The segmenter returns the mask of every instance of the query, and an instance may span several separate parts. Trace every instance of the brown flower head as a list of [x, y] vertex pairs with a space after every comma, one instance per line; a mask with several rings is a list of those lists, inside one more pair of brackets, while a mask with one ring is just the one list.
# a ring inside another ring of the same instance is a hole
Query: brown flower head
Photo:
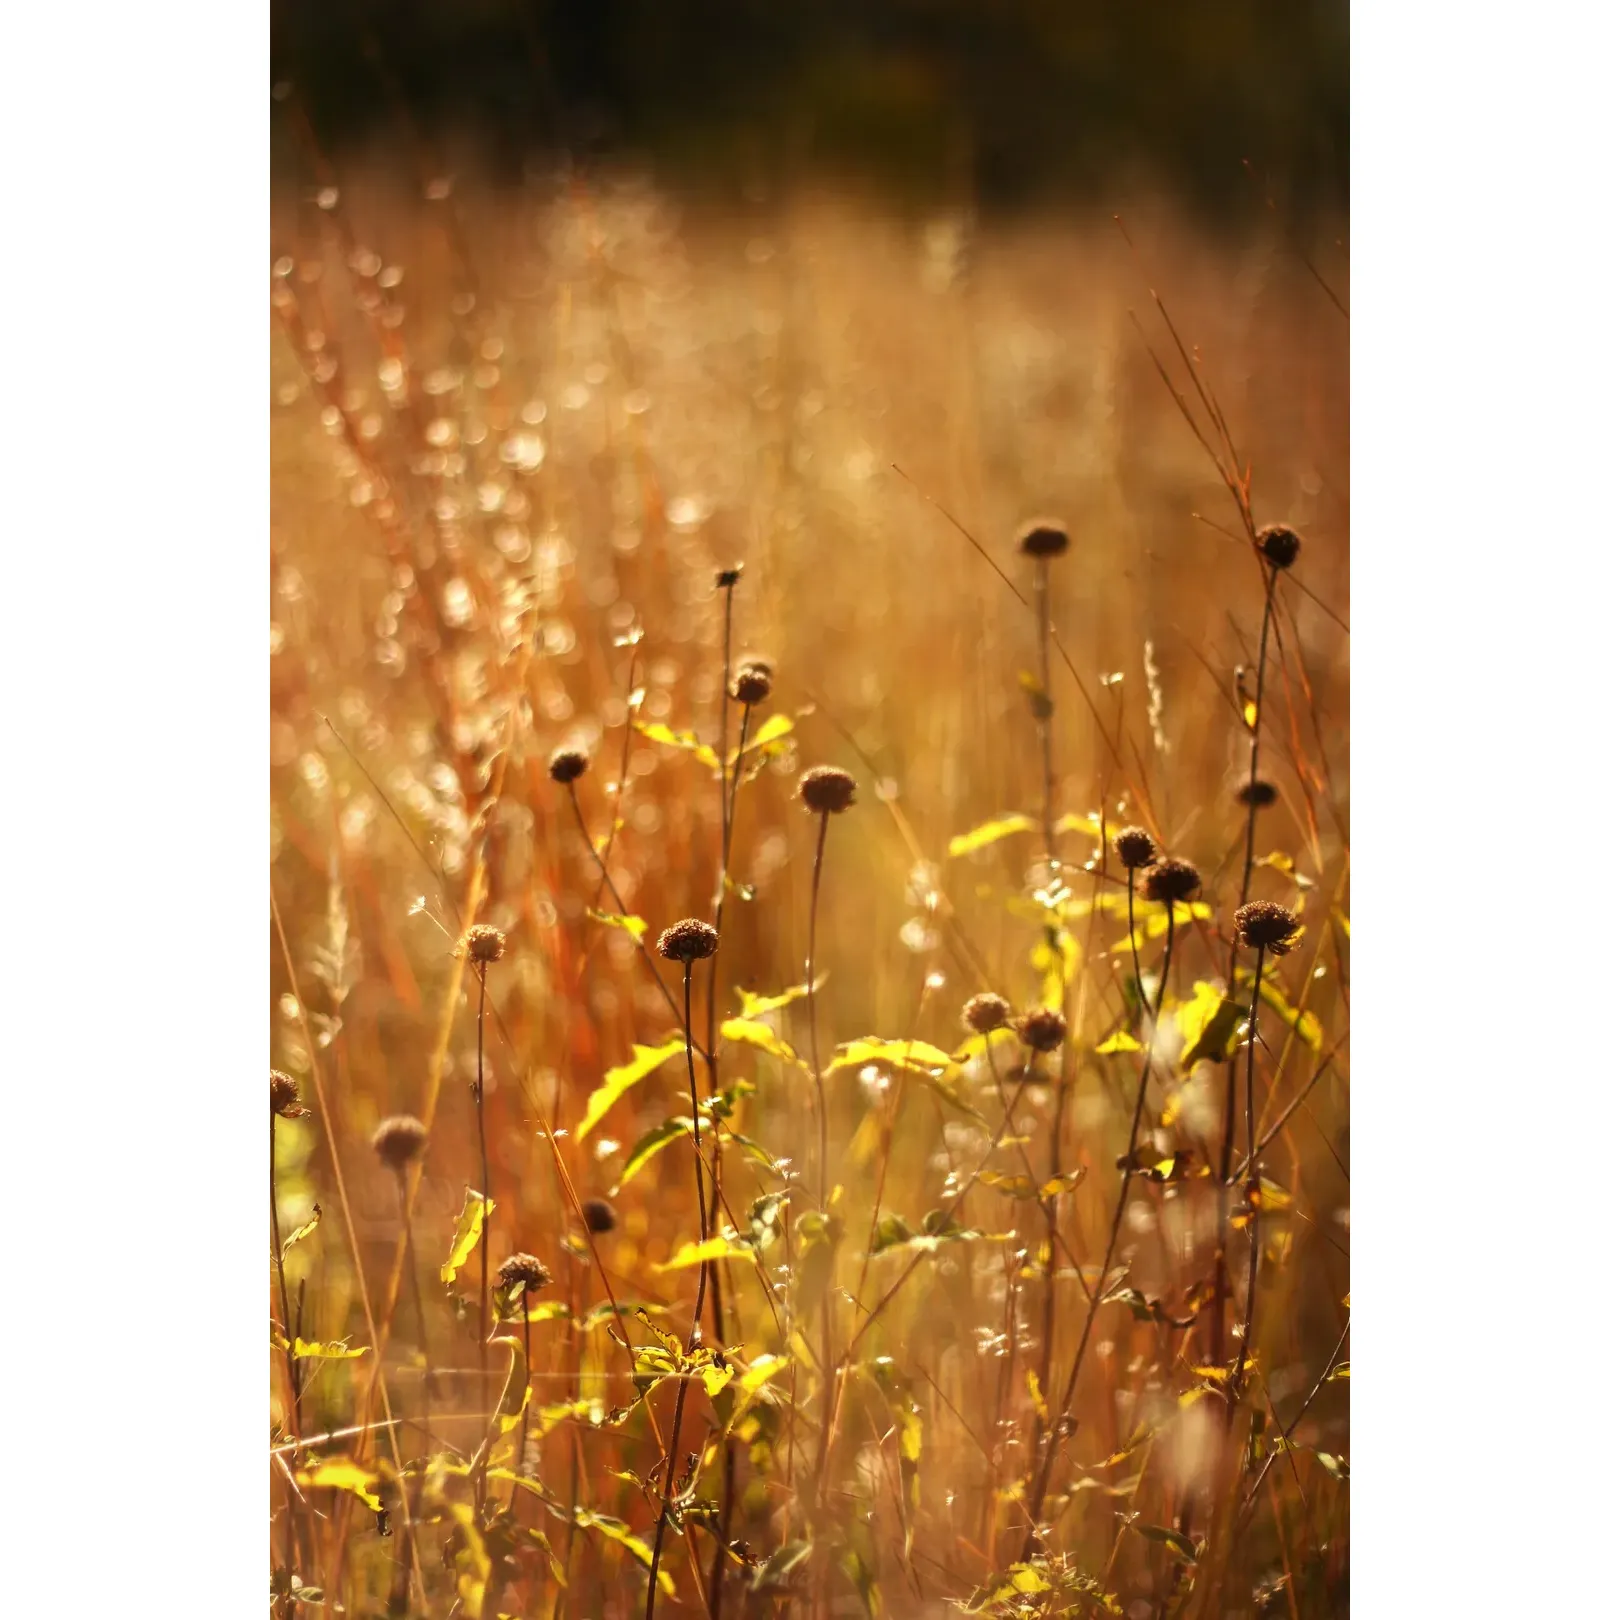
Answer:
[[677, 961], [687, 964], [713, 956], [718, 948], [719, 936], [712, 926], [697, 919], [688, 918], [678, 922], [662, 932], [656, 946], [658, 953], [667, 960]]
[[1114, 852], [1126, 870], [1135, 870], [1150, 865], [1158, 852], [1154, 840], [1146, 830], [1138, 826], [1133, 825], [1120, 829], [1113, 841]]
[[1027, 1011], [1018, 1018], [1015, 1026], [1020, 1039], [1035, 1052], [1050, 1052], [1060, 1047], [1066, 1037], [1068, 1025], [1065, 1016], [1059, 1011], [1037, 1006]]
[[743, 663], [733, 678], [731, 686], [731, 696], [745, 705], [752, 706], [765, 702], [771, 694], [773, 677], [771, 666], [763, 660], [755, 659]]
[[1257, 778], [1252, 781], [1244, 781], [1237, 790], [1236, 797], [1240, 804], [1257, 808], [1265, 808], [1275, 803], [1279, 795], [1278, 789], [1273, 782], [1263, 778]]
[[982, 993], [974, 996], [965, 1003], [961, 1012], [962, 1023], [970, 1031], [981, 1034], [986, 1034], [1009, 1025], [1012, 1015], [1012, 1008], [1004, 998], [994, 993]]
[[549, 773], [553, 781], [563, 785], [571, 784], [584, 775], [589, 766], [589, 756], [579, 748], [561, 747], [553, 753], [549, 766]]
[[1247, 903], [1237, 908], [1233, 916], [1234, 927], [1242, 944], [1252, 949], [1269, 951], [1276, 955], [1285, 955], [1295, 947], [1302, 932], [1302, 923], [1292, 910], [1275, 902], [1260, 900]]
[[520, 1286], [524, 1292], [542, 1289], [551, 1282], [551, 1272], [535, 1255], [523, 1252], [513, 1254], [501, 1263], [496, 1273], [497, 1285], [504, 1290], [514, 1289]]
[[481, 965], [487, 965], [498, 961], [506, 950], [506, 937], [501, 930], [489, 924], [477, 924], [469, 928], [462, 941], [463, 951], [472, 961]]
[[297, 1082], [286, 1073], [272, 1069], [270, 1073], [270, 1106], [272, 1115], [288, 1118], [303, 1117], [309, 1115], [309, 1110], [301, 1105]]
[[384, 1164], [397, 1172], [419, 1157], [426, 1145], [427, 1129], [416, 1116], [402, 1114], [385, 1118], [378, 1126], [372, 1136], [372, 1147]]
[[1191, 901], [1201, 890], [1201, 876], [1194, 864], [1179, 858], [1166, 856], [1144, 870], [1139, 883], [1139, 891], [1143, 898], [1149, 901], [1166, 903]]
[[1301, 549], [1301, 540], [1297, 533], [1288, 525], [1274, 524], [1261, 529], [1256, 537], [1258, 546], [1265, 558], [1277, 568], [1283, 570], [1290, 568], [1297, 558]]
[[799, 791], [802, 802], [811, 812], [823, 814], [836, 814], [847, 810], [854, 802], [856, 785], [849, 773], [835, 766], [821, 765], [813, 767], [804, 773], [799, 784]]
[[715, 589], [726, 589], [734, 587], [738, 584], [742, 571], [741, 563], [717, 571], [715, 581]]
[[1025, 526], [1020, 532], [1018, 539], [1019, 550], [1026, 556], [1037, 558], [1053, 558], [1063, 555], [1069, 547], [1069, 535], [1062, 525], [1050, 520], [1038, 520]]
[[598, 1197], [592, 1197], [584, 1200], [581, 1206], [585, 1224], [588, 1230], [596, 1235], [613, 1231], [617, 1224], [617, 1216], [613, 1206], [608, 1200]]

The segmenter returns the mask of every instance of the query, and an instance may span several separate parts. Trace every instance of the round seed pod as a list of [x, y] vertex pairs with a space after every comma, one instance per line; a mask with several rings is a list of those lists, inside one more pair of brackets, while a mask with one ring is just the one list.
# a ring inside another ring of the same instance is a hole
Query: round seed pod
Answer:
[[1145, 869], [1142, 873], [1139, 885], [1140, 895], [1149, 901], [1166, 903], [1191, 901], [1201, 890], [1201, 876], [1193, 863], [1174, 857], [1165, 857]]
[[969, 1031], [980, 1034], [986, 1034], [1009, 1025], [1012, 1015], [1012, 1008], [1005, 998], [993, 993], [982, 993], [971, 997], [964, 1005], [961, 1012], [962, 1023]]
[[552, 754], [548, 769], [551, 779], [558, 784], [567, 785], [576, 781], [585, 774], [589, 766], [589, 756], [581, 749], [563, 746]]
[[687, 964], [713, 956], [718, 947], [719, 936], [712, 926], [697, 919], [688, 918], [678, 922], [663, 931], [656, 944], [657, 953], [667, 960], [678, 961]]
[[752, 706], [765, 702], [770, 696], [772, 689], [772, 670], [768, 664], [759, 660], [750, 660], [741, 666], [733, 678], [730, 690], [733, 698], [747, 706]]
[[469, 928], [462, 942], [465, 953], [473, 962], [483, 965], [491, 964], [499, 960], [505, 952], [506, 938], [501, 930], [489, 924], [477, 924]]
[[285, 1072], [272, 1069], [270, 1073], [270, 1106], [272, 1115], [285, 1118], [304, 1117], [310, 1113], [301, 1103], [297, 1082]]
[[1114, 838], [1113, 845], [1116, 856], [1127, 870], [1134, 870], [1149, 866], [1156, 858], [1157, 848], [1152, 836], [1143, 828], [1133, 825], [1121, 829]]
[[799, 784], [800, 798], [808, 810], [821, 814], [838, 814], [848, 809], [855, 801], [856, 783], [849, 773], [835, 766], [821, 765], [804, 772]]
[[513, 1289], [520, 1285], [524, 1292], [539, 1290], [551, 1282], [550, 1270], [534, 1255], [524, 1252], [513, 1253], [501, 1263], [496, 1273], [496, 1283], [503, 1289]]
[[1069, 547], [1069, 534], [1061, 524], [1051, 520], [1041, 519], [1027, 524], [1020, 532], [1018, 538], [1018, 548], [1026, 556], [1037, 558], [1053, 558], [1063, 555]]
[[1252, 782], [1248, 781], [1241, 783], [1236, 792], [1237, 801], [1242, 805], [1257, 808], [1266, 808], [1275, 803], [1279, 796], [1279, 791], [1274, 783], [1264, 778], [1256, 778]]
[[1027, 1011], [1019, 1017], [1015, 1026], [1020, 1039], [1035, 1052], [1050, 1052], [1060, 1047], [1067, 1035], [1067, 1020], [1061, 1012], [1038, 1006]]
[[1284, 955], [1294, 949], [1303, 931], [1303, 926], [1298, 916], [1288, 908], [1275, 902], [1260, 900], [1249, 902], [1237, 908], [1233, 916], [1234, 928], [1241, 943], [1251, 949], [1268, 951], [1276, 955]]
[[371, 1143], [379, 1158], [388, 1168], [399, 1171], [419, 1157], [425, 1148], [427, 1140], [427, 1130], [421, 1121], [413, 1115], [403, 1114], [385, 1118], [374, 1131]]
[[613, 1206], [608, 1200], [598, 1197], [592, 1197], [584, 1200], [581, 1206], [585, 1224], [588, 1230], [594, 1234], [601, 1234], [613, 1231], [617, 1225], [617, 1215]]
[[1275, 523], [1260, 530], [1256, 538], [1258, 546], [1264, 557], [1278, 569], [1283, 570], [1290, 568], [1299, 555], [1302, 544], [1300, 537], [1290, 526]]

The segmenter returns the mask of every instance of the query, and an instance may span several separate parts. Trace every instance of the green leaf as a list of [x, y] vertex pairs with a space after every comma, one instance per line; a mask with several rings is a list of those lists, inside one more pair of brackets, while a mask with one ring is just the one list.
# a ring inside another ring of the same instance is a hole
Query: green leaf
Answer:
[[649, 925], [642, 917], [634, 915], [622, 915], [604, 912], [593, 908], [587, 908], [587, 915], [593, 920], [608, 926], [622, 929], [639, 942], [645, 936]]
[[1134, 1528], [1147, 1539], [1163, 1544], [1175, 1557], [1188, 1564], [1196, 1564], [1199, 1557], [1199, 1549], [1188, 1537], [1172, 1528], [1162, 1526], [1135, 1524]]
[[598, 1124], [614, 1103], [628, 1090], [663, 1064], [685, 1052], [685, 1037], [679, 1034], [671, 1037], [659, 1046], [649, 1047], [632, 1042], [632, 1056], [627, 1062], [609, 1070], [588, 1099], [585, 1111], [575, 1135], [581, 1140]]
[[284, 1241], [281, 1250], [281, 1257], [284, 1262], [290, 1250], [299, 1242], [311, 1234], [319, 1224], [322, 1216], [321, 1205], [314, 1203], [311, 1218], [291, 1233]]
[[647, 1132], [632, 1145], [620, 1175], [610, 1190], [611, 1196], [617, 1196], [642, 1168], [667, 1146], [684, 1136], [690, 1138], [692, 1131], [691, 1118], [671, 1117]]
[[691, 730], [676, 731], [661, 723], [632, 720], [632, 728], [650, 740], [662, 744], [679, 748], [692, 753], [697, 759], [717, 774], [719, 770], [719, 758], [710, 746], [699, 741]]
[[1009, 836], [1034, 829], [1036, 823], [1030, 816], [1020, 813], [1013, 813], [981, 824], [969, 831], [951, 838], [948, 847], [948, 858], [957, 858], [974, 852]]
[[756, 1256], [753, 1247], [734, 1238], [722, 1235], [699, 1242], [687, 1240], [667, 1262], [653, 1266], [654, 1271], [663, 1272], [690, 1267], [712, 1261], [739, 1259], [752, 1261]]
[[1233, 1055], [1238, 1028], [1247, 1017], [1247, 1009], [1239, 1003], [1224, 997], [1214, 985], [1200, 980], [1195, 983], [1193, 996], [1177, 1009], [1175, 1017], [1184, 1042], [1178, 1065], [1187, 1072], [1200, 1060], [1221, 1061]]
[[775, 1550], [755, 1568], [751, 1583], [753, 1591], [763, 1591], [790, 1586], [795, 1573], [811, 1555], [813, 1544], [808, 1541], [792, 1541]]
[[449, 1255], [440, 1269], [441, 1282], [450, 1285], [477, 1245], [484, 1228], [486, 1212], [494, 1209], [494, 1202], [468, 1186], [465, 1192], [464, 1206], [457, 1223]]

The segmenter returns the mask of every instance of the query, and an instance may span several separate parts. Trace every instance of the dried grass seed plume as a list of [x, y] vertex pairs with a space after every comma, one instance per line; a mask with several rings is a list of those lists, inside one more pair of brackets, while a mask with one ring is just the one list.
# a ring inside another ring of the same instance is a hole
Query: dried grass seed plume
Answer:
[[1291, 567], [1299, 555], [1302, 545], [1301, 539], [1291, 527], [1281, 524], [1273, 524], [1261, 529], [1256, 537], [1256, 542], [1263, 556], [1278, 569], [1285, 570]]
[[1044, 1053], [1056, 1050], [1063, 1044], [1067, 1034], [1067, 1020], [1061, 1012], [1053, 1009], [1039, 1007], [1030, 1009], [1017, 1020], [1016, 1029], [1020, 1039], [1034, 1051]]
[[373, 1134], [370, 1142], [379, 1159], [390, 1169], [398, 1171], [419, 1157], [427, 1143], [427, 1131], [422, 1121], [412, 1115], [402, 1114], [383, 1119]]
[[987, 1034], [1008, 1026], [1012, 1017], [1012, 1008], [1005, 998], [993, 993], [982, 993], [974, 996], [965, 1003], [961, 1012], [962, 1023], [972, 1033]]
[[1292, 951], [1302, 935], [1303, 925], [1301, 919], [1287, 907], [1272, 901], [1258, 900], [1241, 905], [1233, 914], [1234, 927], [1241, 943], [1251, 949], [1268, 951], [1275, 955], [1284, 955]]
[[719, 937], [713, 926], [698, 919], [688, 918], [671, 925], [660, 935], [656, 947], [659, 955], [668, 960], [689, 964], [713, 956], [718, 947]]
[[562, 786], [570, 784], [581, 778], [589, 768], [589, 757], [583, 750], [572, 747], [560, 747], [552, 754], [548, 768], [551, 779]]
[[301, 1104], [298, 1086], [295, 1080], [285, 1072], [272, 1069], [270, 1073], [270, 1106], [272, 1115], [284, 1118], [307, 1117], [310, 1111]]
[[799, 792], [802, 802], [811, 812], [821, 814], [840, 814], [853, 804], [856, 793], [856, 783], [849, 773], [835, 766], [821, 765], [813, 767], [804, 773], [799, 784]]
[[1114, 836], [1113, 847], [1116, 855], [1124, 868], [1133, 871], [1151, 865], [1157, 854], [1157, 847], [1151, 835], [1143, 828], [1133, 825], [1122, 829]]
[[1200, 872], [1191, 862], [1175, 857], [1165, 857], [1143, 870], [1138, 891], [1148, 901], [1166, 903], [1192, 901], [1201, 890], [1202, 882]]
[[584, 1222], [588, 1230], [594, 1234], [601, 1234], [613, 1231], [618, 1223], [617, 1214], [612, 1204], [607, 1200], [599, 1197], [592, 1197], [584, 1200], [581, 1206]]
[[1063, 555], [1069, 547], [1069, 534], [1061, 524], [1049, 519], [1039, 519], [1026, 524], [1018, 536], [1018, 548], [1024, 555], [1034, 558], [1053, 558]]
[[477, 964], [488, 965], [500, 960], [506, 949], [506, 936], [500, 929], [488, 924], [477, 924], [469, 928], [462, 941], [462, 947], [467, 957]]
[[540, 1290], [552, 1281], [550, 1269], [534, 1255], [526, 1252], [516, 1252], [502, 1262], [496, 1273], [496, 1282], [504, 1291], [521, 1286], [525, 1292]]

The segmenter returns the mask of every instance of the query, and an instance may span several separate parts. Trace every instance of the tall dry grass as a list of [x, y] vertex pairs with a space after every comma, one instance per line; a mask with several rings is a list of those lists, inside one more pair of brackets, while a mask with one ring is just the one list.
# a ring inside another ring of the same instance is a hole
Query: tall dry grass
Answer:
[[[1347, 323], [1299, 255], [1266, 235], [1212, 243], [1146, 203], [1113, 224], [896, 217], [859, 198], [809, 194], [706, 212], [629, 177], [425, 198], [383, 165], [275, 197], [272, 332], [272, 1056], [313, 1112], [275, 1122], [275, 1194], [288, 1254], [270, 1306], [281, 1337], [361, 1354], [273, 1355], [272, 1560], [287, 1607], [456, 1614], [764, 1613], [1335, 1613], [1348, 1580], [1347, 1391], [1348, 1258]], [[1217, 437], [1148, 288], [1157, 287], [1238, 452], [1255, 522], [1288, 521], [1305, 539], [1270, 614], [1257, 769], [1276, 789], [1245, 862], [1249, 729], [1266, 583], [1237, 508], [1155, 364]], [[1250, 1268], [1244, 1090], [1253, 953], [1233, 953], [1231, 913], [1243, 892], [1302, 908], [1304, 942], [1272, 967], [1252, 1059], [1263, 1178], [1249, 1376], [1235, 1368]], [[829, 821], [816, 917], [817, 1023], [830, 1152], [821, 1204], [808, 997], [742, 1016], [804, 980], [818, 824], [796, 801], [802, 770], [826, 761], [853, 773], [857, 803]], [[714, 913], [726, 805], [735, 799], [710, 1041], [708, 963], [694, 967], [692, 1037], [707, 1170], [694, 1177], [679, 968], [647, 954], [661, 928]], [[1160, 907], [1127, 899], [1117, 858], [1100, 859], [1097, 812], [1198, 864], [1206, 909], [1178, 913], [1168, 981]], [[737, 774], [634, 727], [719, 738], [729, 595], [731, 660], [768, 655], [774, 680]], [[1068, 1035], [1053, 1054], [962, 1030], [961, 1004], [984, 991], [1062, 1008]], [[1070, 551], [1050, 567], [1051, 674], [1042, 693], [1032, 563], [1013, 546], [1019, 523], [1046, 512], [1068, 526]], [[381, 1118], [418, 1115], [429, 1143], [397, 1179], [368, 1144]], [[1148, 1075], [1142, 1140], [1108, 1277], [1099, 1279], [1141, 1074]], [[641, 1045], [672, 1053], [582, 1130], [588, 1099]], [[522, 1305], [478, 1280], [520, 1250], [552, 1277]], [[723, 1260], [669, 1267], [699, 1232], [705, 1175]], [[1182, 1064], [1225, 992], [1242, 1013], [1225, 1042]], [[490, 1226], [447, 1284], [439, 1269], [484, 1194]], [[1055, 846], [1044, 860], [1041, 698], [1049, 700]], [[500, 960], [473, 964], [455, 946], [474, 921], [505, 931]], [[1238, 1078], [1228, 1188], [1218, 1187], [1229, 1071]], [[626, 1179], [632, 1144], [680, 1118], [663, 1150]], [[952, 856], [952, 838], [1017, 814], [1016, 829]], [[672, 1498], [655, 1595], [646, 1569], [666, 1489]], [[591, 756], [572, 787], [548, 771], [559, 746]], [[700, 1277], [712, 1291], [697, 1352], [687, 1338]], [[1324, 240], [1315, 269], [1342, 287], [1344, 259]], [[679, 1454], [669, 1455], [677, 1381], [688, 1382]], [[1068, 1413], [1060, 1397], [1090, 1319]], [[489, 1186], [479, 1169], [479, 1062]]]

